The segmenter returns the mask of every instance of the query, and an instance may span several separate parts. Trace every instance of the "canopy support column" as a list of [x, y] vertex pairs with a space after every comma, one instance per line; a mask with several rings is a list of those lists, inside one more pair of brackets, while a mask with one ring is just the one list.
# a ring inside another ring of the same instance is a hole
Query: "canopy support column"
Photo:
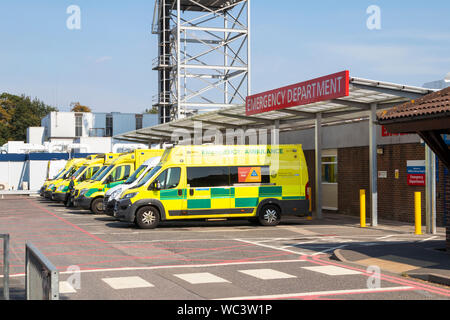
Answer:
[[376, 120], [377, 104], [372, 102], [371, 107], [369, 123], [369, 165], [370, 175], [371, 213], [371, 226], [375, 228], [378, 224], [378, 209], [377, 204], [378, 200], [377, 185], [378, 181], [377, 180], [378, 176], [377, 167], [377, 125]]
[[323, 219], [322, 210], [322, 114], [317, 112], [315, 123], [315, 210], [315, 218], [319, 219]]
[[436, 234], [436, 171], [436, 162], [435, 155], [429, 146], [426, 144], [425, 148], [426, 170], [426, 189], [425, 193], [426, 201], [426, 232], [429, 234]]

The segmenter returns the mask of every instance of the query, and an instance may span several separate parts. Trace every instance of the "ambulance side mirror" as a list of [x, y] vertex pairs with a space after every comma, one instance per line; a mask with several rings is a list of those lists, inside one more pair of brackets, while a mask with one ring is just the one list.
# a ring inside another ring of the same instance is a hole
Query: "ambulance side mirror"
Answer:
[[157, 180], [157, 181], [152, 182], [149, 189], [153, 191], [157, 191], [161, 190], [161, 185], [160, 181]]

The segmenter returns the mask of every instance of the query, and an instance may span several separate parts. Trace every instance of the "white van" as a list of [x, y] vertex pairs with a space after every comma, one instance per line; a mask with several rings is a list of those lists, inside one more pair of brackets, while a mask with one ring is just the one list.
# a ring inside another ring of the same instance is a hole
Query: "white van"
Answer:
[[104, 201], [103, 203], [104, 213], [110, 216], [114, 216], [114, 207], [117, 200], [119, 200], [121, 194], [125, 191], [136, 186], [141, 179], [147, 175], [153, 168], [159, 164], [161, 157], [155, 157], [146, 161], [138, 168], [136, 170], [131, 177], [124, 182], [124, 183], [110, 189], [105, 193]]

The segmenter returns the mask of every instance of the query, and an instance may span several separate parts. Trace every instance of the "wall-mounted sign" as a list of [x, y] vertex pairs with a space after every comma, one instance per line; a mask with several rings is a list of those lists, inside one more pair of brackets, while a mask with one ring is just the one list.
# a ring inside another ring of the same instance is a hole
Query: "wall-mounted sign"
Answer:
[[407, 177], [408, 185], [411, 186], [425, 186], [426, 183], [425, 178], [426, 169], [425, 166], [425, 160], [420, 160], [418, 161], [407, 161]]
[[349, 71], [344, 71], [338, 73], [303, 82], [277, 89], [250, 96], [246, 98], [246, 116], [297, 106], [344, 97], [349, 95]]
[[385, 126], [381, 126], [381, 133], [382, 137], [386, 137], [399, 136], [409, 135], [410, 134], [402, 133], [398, 134], [397, 132], [397, 134], [389, 133]]
[[443, 136], [444, 142], [448, 145], [450, 145], [450, 134], [444, 134]]
[[382, 179], [386, 179], [387, 177], [387, 171], [379, 171], [378, 174], [378, 178]]

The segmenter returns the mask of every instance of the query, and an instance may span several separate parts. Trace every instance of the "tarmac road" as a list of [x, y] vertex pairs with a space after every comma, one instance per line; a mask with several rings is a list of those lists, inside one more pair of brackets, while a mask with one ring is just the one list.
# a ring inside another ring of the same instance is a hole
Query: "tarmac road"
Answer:
[[91, 215], [88, 211], [66, 208], [62, 205], [36, 198], [15, 198], [1, 200], [0, 210], [0, 233], [11, 233], [11, 270], [12, 298], [23, 298], [24, 278], [24, 250], [26, 241], [31, 241], [60, 270], [60, 298], [79, 300], [148, 300], [257, 299], [371, 299], [408, 300], [449, 299], [450, 291], [447, 287], [402, 277], [397, 274], [383, 271], [379, 277], [374, 277], [370, 269], [330, 259], [335, 249], [433, 241], [443, 241], [442, 233], [432, 238], [428, 235], [416, 236], [408, 229], [361, 229], [351, 220], [332, 216], [322, 221], [308, 221], [302, 218], [285, 218], [279, 227], [266, 227], [254, 226], [245, 221], [191, 222], [166, 223], [154, 230], [139, 230], [132, 225], [114, 221], [111, 217]]

